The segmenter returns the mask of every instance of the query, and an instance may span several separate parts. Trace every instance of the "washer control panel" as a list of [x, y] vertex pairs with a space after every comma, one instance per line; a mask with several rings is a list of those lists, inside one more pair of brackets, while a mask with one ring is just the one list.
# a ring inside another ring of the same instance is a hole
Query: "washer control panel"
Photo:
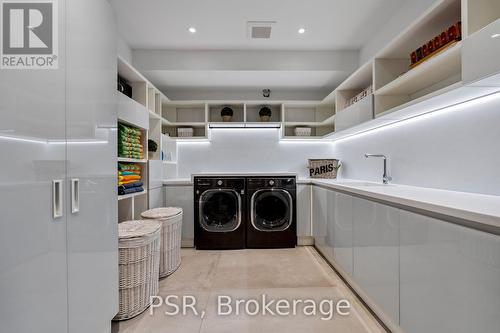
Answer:
[[295, 189], [296, 185], [295, 177], [267, 177], [265, 178], [247, 178], [247, 187], [252, 189], [273, 188]]

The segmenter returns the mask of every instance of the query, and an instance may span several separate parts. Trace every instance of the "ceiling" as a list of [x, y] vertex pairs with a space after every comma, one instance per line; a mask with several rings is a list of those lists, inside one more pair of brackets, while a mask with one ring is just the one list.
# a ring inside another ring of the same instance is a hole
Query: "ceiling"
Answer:
[[[240, 52], [277, 52], [284, 51], [291, 54], [295, 51], [310, 51], [319, 53], [325, 51], [359, 50], [373, 37], [376, 31], [408, 0], [191, 0], [110, 0], [116, 12], [119, 32], [132, 49], [141, 51], [133, 53], [133, 64], [154, 84], [168, 96], [170, 91], [183, 91], [181, 95], [189, 99], [198, 99], [195, 90], [219, 89], [218, 91], [241, 91], [245, 88], [254, 91], [265, 88], [295, 91], [302, 89], [309, 91], [316, 89], [328, 94], [358, 66], [358, 56], [350, 56], [356, 65], [337, 65], [327, 69], [315, 68], [316, 61], [314, 56], [300, 58], [295, 68], [293, 60], [288, 68], [280, 68], [279, 57], [267, 63], [261, 61], [251, 68], [242, 70], [241, 62], [252, 62], [252, 55], [245, 59]], [[247, 37], [247, 21], [275, 21], [270, 40], [252, 39]], [[162, 59], [169, 64], [161, 68], [162, 64], [149, 65], [149, 51], [153, 57], [160, 50], [187, 52], [192, 56], [181, 65], [167, 56], [156, 57], [160, 63]], [[223, 52], [227, 56], [210, 56], [209, 51]], [[188, 31], [188, 27], [195, 27], [197, 31], [193, 34]], [[303, 27], [307, 31], [299, 35], [298, 30]], [[345, 57], [340, 57], [340, 63], [346, 64]], [[220, 58], [227, 64], [221, 67]], [[300, 96], [291, 92], [290, 96]], [[188, 91], [193, 91], [192, 97]]]
[[[367, 42], [372, 35], [398, 8], [405, 0], [227, 0], [111, 0], [117, 14], [119, 30], [132, 48], [159, 49], [225, 49], [320, 50], [359, 49]], [[270, 40], [252, 40], [247, 38], [246, 21], [267, 20], [275, 22]], [[307, 31], [302, 36], [298, 34], [299, 27], [304, 27]], [[192, 35], [187, 29], [192, 26], [198, 30]]]

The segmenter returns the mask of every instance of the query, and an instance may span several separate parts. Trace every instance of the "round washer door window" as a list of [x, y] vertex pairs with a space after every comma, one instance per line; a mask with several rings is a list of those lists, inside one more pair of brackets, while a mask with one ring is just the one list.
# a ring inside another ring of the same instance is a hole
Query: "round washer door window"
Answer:
[[239, 226], [241, 222], [241, 197], [235, 190], [206, 190], [200, 197], [199, 207], [200, 223], [203, 229], [212, 232], [230, 232], [236, 230]]
[[262, 231], [282, 231], [287, 229], [292, 223], [292, 197], [287, 191], [278, 189], [276, 190], [260, 190], [254, 193], [251, 200], [251, 204], [252, 208], [251, 213], [251, 222], [255, 229]]

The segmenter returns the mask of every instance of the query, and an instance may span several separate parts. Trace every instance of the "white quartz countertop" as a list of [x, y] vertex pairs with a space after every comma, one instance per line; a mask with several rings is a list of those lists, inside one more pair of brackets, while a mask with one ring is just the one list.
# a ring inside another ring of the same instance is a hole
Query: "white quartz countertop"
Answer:
[[386, 185], [378, 183], [358, 181], [354, 180], [341, 180], [303, 179], [302, 182], [355, 194], [421, 210], [435, 213], [458, 219], [480, 224], [500, 229], [500, 196], [488, 195], [410, 186], [404, 185], [390, 184]]
[[290, 177], [297, 176], [297, 173], [287, 172], [261, 172], [233, 173], [229, 173], [225, 172], [223, 173], [204, 173], [192, 174], [192, 178], [186, 178], [164, 179], [162, 184], [171, 186], [178, 185], [194, 185], [194, 180], [193, 182], [194, 177], [249, 177], [247, 176], [256, 177], [260, 176], [265, 177]]
[[[352, 180], [338, 180], [320, 179], [298, 178], [297, 184], [310, 184], [320, 186], [393, 204], [400, 206], [407, 207], [448, 217], [458, 219], [465, 222], [471, 222], [470, 227], [486, 226], [485, 230], [492, 230], [500, 234], [500, 196], [488, 195], [411, 186], [394, 184], [384, 185], [380, 183]], [[282, 173], [240, 173], [236, 174], [218, 173], [197, 174], [192, 176], [293, 176], [297, 174], [284, 172]], [[181, 178], [177, 179], [169, 179], [162, 181], [166, 185], [193, 185], [193, 178]]]
[[270, 177], [288, 177], [297, 176], [297, 174], [292, 172], [249, 172], [241, 173], [243, 172], [235, 173], [230, 173], [224, 172], [226, 173], [204, 173], [192, 174], [192, 177], [221, 177], [225, 176], [234, 177], [258, 177], [260, 176], [265, 177], [269, 176]]

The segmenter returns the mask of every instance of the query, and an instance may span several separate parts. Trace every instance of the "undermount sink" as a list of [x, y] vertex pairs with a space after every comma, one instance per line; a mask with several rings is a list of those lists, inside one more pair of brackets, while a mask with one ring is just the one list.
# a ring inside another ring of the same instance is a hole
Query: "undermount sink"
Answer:
[[363, 181], [339, 181], [338, 183], [339, 185], [354, 186], [373, 187], [382, 187], [393, 186], [393, 184], [387, 184], [371, 182]]

